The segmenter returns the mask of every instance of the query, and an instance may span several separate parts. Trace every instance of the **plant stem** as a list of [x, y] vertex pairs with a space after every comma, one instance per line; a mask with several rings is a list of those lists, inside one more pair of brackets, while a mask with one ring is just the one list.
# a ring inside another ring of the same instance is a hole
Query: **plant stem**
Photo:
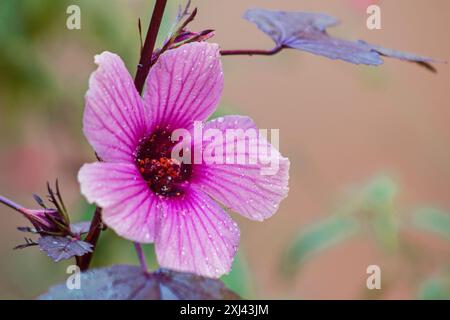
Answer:
[[96, 208], [90, 227], [89, 231], [84, 241], [89, 243], [93, 246], [92, 248], [92, 252], [84, 255], [76, 260], [77, 264], [81, 271], [84, 271], [88, 269], [99, 238], [103, 227], [101, 216], [102, 209], [100, 207], [96, 207]]
[[[134, 83], [139, 94], [142, 94], [143, 88], [150, 69], [152, 66], [152, 57], [163, 16], [167, 2], [167, 0], [157, 0], [154, 9], [144, 44], [141, 51], [141, 55], [139, 65], [138, 65]], [[146, 273], [148, 272], [148, 268], [144, 252], [140, 243], [135, 242], [134, 244], [138, 256], [142, 271]]]
[[[151, 19], [144, 44], [141, 53], [140, 59], [135, 78], [135, 84], [137, 91], [141, 94], [147, 77], [151, 67], [151, 60], [160, 26], [167, 2], [167, 0], [156, 0], [156, 2]], [[76, 259], [77, 264], [82, 272], [88, 269], [98, 240], [103, 228], [101, 216], [102, 209], [97, 206], [94, 215], [92, 219], [90, 229], [84, 241], [85, 241], [93, 245], [92, 252]]]
[[141, 268], [144, 273], [146, 273], [148, 272], [148, 268], [146, 259], [145, 254], [143, 250], [142, 246], [140, 243], [134, 242], [135, 247], [139, 260]]
[[221, 52], [220, 52], [222, 56], [233, 55], [251, 55], [249, 56], [256, 55], [268, 55], [266, 56], [274, 55], [281, 51], [283, 48], [282, 46], [278, 46], [270, 50], [246, 50], [248, 49], [240, 50], [221, 50]]
[[21, 213], [24, 213], [23, 209], [24, 209], [23, 207], [16, 203], [0, 195], [0, 203], [2, 203], [11, 208]]
[[164, 12], [166, 6], [167, 0], [157, 0], [154, 9], [153, 13], [142, 51], [135, 78], [135, 84], [137, 91], [141, 94], [148, 74], [150, 70], [151, 66], [151, 60], [159, 30]]

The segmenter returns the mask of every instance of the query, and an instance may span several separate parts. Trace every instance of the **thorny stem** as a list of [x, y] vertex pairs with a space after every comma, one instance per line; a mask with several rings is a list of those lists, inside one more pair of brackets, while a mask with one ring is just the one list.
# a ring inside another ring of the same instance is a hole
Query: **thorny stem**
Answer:
[[[141, 50], [140, 60], [134, 82], [137, 90], [141, 94], [148, 74], [151, 67], [151, 60], [160, 26], [167, 2], [167, 0], [156, 0], [155, 6], [153, 12], [149, 26], [144, 44]], [[96, 244], [103, 228], [101, 216], [102, 209], [97, 206], [94, 215], [92, 219], [90, 229], [84, 241], [85, 241], [93, 245], [92, 252], [76, 259], [77, 264], [82, 272], [88, 269], [94, 252]], [[143, 251], [141, 249], [141, 253], [137, 252], [143, 256]]]
[[144, 273], [146, 273], [148, 272], [148, 268], [144, 252], [143, 253], [142, 245], [139, 243], [135, 242], [134, 244], [139, 260], [141, 268]]
[[251, 55], [249, 56], [256, 55], [268, 55], [266, 56], [274, 55], [281, 51], [284, 47], [282, 46], [278, 46], [270, 50], [245, 50], [247, 49], [241, 50], [221, 50], [221, 52], [220, 52], [222, 56], [233, 55]]

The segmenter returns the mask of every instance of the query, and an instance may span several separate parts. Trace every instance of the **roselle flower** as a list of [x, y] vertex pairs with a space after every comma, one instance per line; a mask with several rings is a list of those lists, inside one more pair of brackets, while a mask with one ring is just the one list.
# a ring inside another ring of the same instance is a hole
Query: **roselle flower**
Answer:
[[55, 222], [59, 222], [60, 224], [64, 224], [57, 210], [53, 209], [29, 209], [23, 208], [21, 212], [30, 222], [35, 228], [36, 230], [51, 233], [62, 231]]
[[190, 12], [191, 1], [188, 1], [185, 8], [179, 7], [179, 11], [174, 24], [172, 28], [173, 30], [168, 37], [164, 42], [162, 48], [154, 51], [152, 55], [151, 64], [153, 65], [162, 53], [168, 50], [174, 49], [188, 43], [197, 42], [202, 42], [208, 40], [214, 36], [214, 30], [210, 29], [204, 30], [200, 32], [194, 32], [188, 29], [187, 27], [195, 18], [197, 14], [197, 8]]
[[35, 229], [25, 228], [19, 228], [33, 233], [59, 235], [66, 235], [70, 234], [70, 222], [63, 202], [59, 190], [59, 186], [57, 181], [57, 190], [55, 193], [48, 184], [49, 196], [49, 201], [57, 208], [51, 208], [47, 207], [42, 199], [36, 195], [32, 195], [41, 208], [39, 209], [34, 209], [26, 208], [0, 195], [0, 203], [5, 205], [18, 212], [30, 222]]
[[26, 208], [0, 195], [0, 203], [3, 204], [20, 213], [31, 223], [33, 227], [19, 227], [17, 230], [37, 236], [37, 241], [25, 236], [25, 243], [15, 247], [15, 249], [22, 249], [34, 246], [39, 246], [40, 250], [46, 253], [53, 261], [57, 262], [75, 257], [80, 257], [88, 253], [92, 252], [92, 244], [83, 241], [81, 237], [89, 230], [90, 223], [83, 222], [71, 224], [68, 214], [59, 189], [59, 185], [57, 180], [55, 192], [47, 183], [48, 193], [48, 201], [55, 207], [50, 209], [38, 195], [32, 196], [42, 209], [32, 209]]
[[278, 173], [270, 175], [261, 175], [262, 163], [242, 164], [231, 164], [183, 163], [171, 156], [175, 144], [171, 138], [173, 131], [181, 128], [192, 132], [195, 121], [204, 121], [203, 128], [223, 132], [232, 128], [257, 128], [250, 118], [242, 116], [228, 116], [205, 122], [217, 107], [223, 88], [223, 76], [218, 45], [201, 42], [193, 42], [163, 53], [150, 71], [142, 99], [135, 88], [132, 79], [119, 56], [106, 51], [95, 58], [98, 68], [91, 76], [87, 94], [83, 129], [86, 137], [102, 161], [83, 165], [78, 176], [82, 192], [89, 201], [103, 208], [103, 221], [123, 238], [142, 243], [155, 243], [157, 259], [162, 267], [216, 278], [230, 270], [239, 243], [240, 233], [237, 225], [228, 215], [219, 202], [227, 208], [253, 220], [262, 221], [275, 213], [282, 199], [287, 196], [289, 161], [267, 142], [262, 143], [270, 148], [271, 155], [279, 161]]

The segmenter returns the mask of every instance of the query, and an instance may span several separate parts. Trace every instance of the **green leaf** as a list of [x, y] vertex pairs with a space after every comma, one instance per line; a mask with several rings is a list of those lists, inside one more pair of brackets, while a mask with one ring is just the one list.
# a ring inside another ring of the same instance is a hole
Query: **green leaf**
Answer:
[[244, 255], [241, 248], [234, 260], [233, 265], [231, 272], [227, 275], [223, 276], [221, 279], [228, 288], [242, 297], [249, 299], [251, 294], [251, 289], [249, 272], [247, 264]]
[[367, 205], [377, 208], [378, 207], [383, 207], [392, 203], [396, 196], [398, 192], [398, 188], [394, 181], [390, 177], [386, 176], [382, 176], [374, 179], [365, 187], [365, 190]]
[[437, 209], [429, 208], [424, 208], [416, 211], [413, 217], [413, 223], [416, 227], [439, 235], [449, 240], [450, 240], [450, 215], [441, 211]]
[[339, 243], [353, 235], [359, 230], [359, 225], [357, 220], [351, 216], [341, 215], [336, 215], [329, 218], [309, 227], [306, 229], [301, 231], [297, 238], [289, 250], [284, 261], [283, 269], [289, 272], [296, 269], [302, 265], [308, 258], [321, 251]]
[[419, 298], [426, 300], [450, 300], [450, 278], [436, 277], [429, 279], [423, 283], [419, 291]]
[[380, 245], [389, 252], [395, 252], [399, 245], [398, 234], [398, 224], [395, 205], [395, 199], [398, 191], [398, 187], [392, 179], [386, 176], [382, 176], [377, 178], [376, 178], [366, 186], [363, 192], [363, 196], [364, 200], [363, 205], [364, 210], [370, 214], [369, 219], [377, 240]]

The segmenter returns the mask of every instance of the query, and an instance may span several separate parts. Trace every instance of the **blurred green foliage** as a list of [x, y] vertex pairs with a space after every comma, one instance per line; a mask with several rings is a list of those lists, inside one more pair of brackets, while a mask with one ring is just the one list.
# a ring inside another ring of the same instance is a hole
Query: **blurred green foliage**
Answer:
[[417, 210], [413, 216], [413, 222], [416, 227], [421, 229], [441, 236], [450, 241], [450, 215], [438, 209], [430, 208], [423, 208], [418, 210]]
[[283, 265], [284, 271], [289, 273], [300, 266], [309, 258], [323, 250], [338, 244], [344, 240], [349, 238], [359, 230], [359, 225], [357, 220], [353, 216], [335, 215], [308, 227], [300, 231], [299, 235], [290, 248]]
[[250, 299], [254, 298], [253, 293], [250, 274], [243, 249], [239, 249], [238, 253], [234, 260], [231, 272], [227, 275], [223, 276], [221, 279], [225, 284], [229, 288], [236, 293], [241, 297], [245, 299]]
[[[136, 16], [133, 10], [123, 10], [123, 4], [121, 0], [101, 1], [79, 0], [19, 0], [1, 0], [0, 5], [0, 41], [2, 45], [0, 52], [0, 123], [3, 133], [2, 137], [19, 135], [24, 130], [17, 130], [22, 124], [24, 114], [32, 118], [36, 115], [41, 121], [50, 123], [56, 119], [64, 121], [67, 128], [79, 131], [84, 96], [88, 83], [89, 69], [74, 76], [66, 73], [82, 63], [83, 69], [91, 67], [94, 71], [93, 56], [106, 50], [119, 54], [133, 73], [139, 58], [140, 46], [138, 27], [138, 18], [142, 19], [143, 33], [148, 24], [152, 10], [151, 3], [142, 2], [133, 4], [143, 8], [141, 17]], [[66, 10], [69, 5], [78, 5], [81, 10], [81, 30], [68, 30], [66, 26], [67, 15]], [[170, 3], [161, 28], [161, 39], [166, 36], [170, 28], [175, 14], [175, 3]], [[86, 75], [80, 79], [80, 75]]]
[[349, 238], [359, 234], [363, 231], [370, 231], [375, 237], [380, 246], [390, 252], [395, 251], [398, 246], [398, 225], [395, 207], [395, 197], [397, 193], [397, 187], [394, 182], [390, 178], [383, 176], [374, 179], [358, 190], [352, 192], [349, 198], [337, 208], [334, 214], [310, 226], [305, 227], [300, 231], [298, 236], [293, 242], [289, 248], [283, 263], [283, 269], [289, 272], [297, 269], [312, 256], [326, 249], [336, 245]]
[[424, 281], [420, 288], [419, 293], [419, 298], [426, 300], [450, 300], [450, 272], [447, 277], [441, 276], [443, 277], [434, 277]]
[[[438, 209], [426, 208], [416, 210], [412, 217], [412, 225], [409, 220], [410, 216], [401, 214], [398, 209], [396, 203], [399, 188], [393, 180], [386, 176], [380, 176], [373, 179], [363, 186], [352, 191], [350, 195], [336, 210], [332, 215], [300, 230], [297, 237], [289, 247], [283, 260], [282, 270], [288, 271], [287, 275], [292, 275], [293, 271], [298, 271], [302, 266], [319, 253], [341, 243], [345, 240], [355, 236], [370, 236], [386, 254], [392, 255], [396, 252], [396, 256], [409, 261], [410, 265], [414, 265], [417, 259], [418, 251], [411, 252], [411, 245], [403, 236], [402, 231], [412, 227], [417, 232], [430, 232], [450, 241], [450, 215]], [[450, 273], [442, 269], [441, 274], [431, 278], [415, 279], [419, 284], [418, 297], [422, 299], [450, 299]], [[373, 298], [382, 298], [382, 294], [377, 293]], [[389, 287], [390, 283], [385, 283], [385, 287]], [[367, 297], [366, 291], [363, 296]]]
[[11, 0], [4, 0], [0, 2], [0, 40], [2, 44], [2, 50], [0, 50], [0, 70], [2, 70], [0, 78], [0, 89], [1, 95], [7, 102], [11, 102], [13, 97], [20, 95], [28, 95], [37, 93], [41, 90], [46, 89], [50, 85], [51, 79], [41, 60], [40, 48], [39, 44], [42, 38], [52, 32], [56, 27], [58, 20], [53, 18], [60, 13], [65, 11], [63, 1], [53, 2], [42, 2], [30, 0], [19, 1]]
[[[413, 225], [418, 229], [422, 231], [429, 232], [450, 241], [450, 214], [444, 212], [435, 208], [423, 208], [416, 210], [412, 218]], [[450, 300], [450, 270], [444, 270], [440, 275], [424, 280], [420, 287], [418, 296], [422, 299], [441, 300]], [[450, 266], [450, 258], [448, 262]]]
[[395, 252], [398, 247], [398, 215], [396, 210], [395, 203], [398, 188], [395, 183], [391, 178], [384, 176], [373, 179], [363, 190], [363, 194], [362, 211], [369, 214], [370, 224], [373, 230], [378, 243], [386, 250], [390, 252]]

